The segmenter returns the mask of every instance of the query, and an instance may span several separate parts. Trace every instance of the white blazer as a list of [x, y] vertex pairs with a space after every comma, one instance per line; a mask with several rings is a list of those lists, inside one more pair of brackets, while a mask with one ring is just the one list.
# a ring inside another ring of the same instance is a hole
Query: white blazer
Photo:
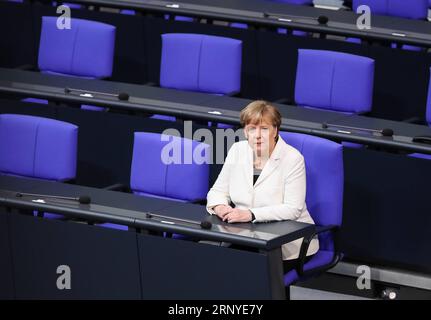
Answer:
[[[290, 220], [313, 224], [315, 224], [307, 209], [305, 201], [306, 191], [306, 176], [304, 159], [300, 152], [286, 144], [280, 136], [272, 153], [255, 184], [253, 186], [253, 151], [246, 140], [234, 143], [229, 151], [222, 169], [217, 179], [207, 196], [207, 209], [210, 214], [215, 214], [213, 209], [216, 205], [233, 203], [238, 209], [249, 209], [254, 213], [256, 220], [253, 222], [260, 222]], [[298, 258], [301, 244], [303, 239], [299, 239], [282, 246], [283, 260], [289, 260]], [[307, 255], [315, 254], [319, 248], [317, 236], [310, 244]]]

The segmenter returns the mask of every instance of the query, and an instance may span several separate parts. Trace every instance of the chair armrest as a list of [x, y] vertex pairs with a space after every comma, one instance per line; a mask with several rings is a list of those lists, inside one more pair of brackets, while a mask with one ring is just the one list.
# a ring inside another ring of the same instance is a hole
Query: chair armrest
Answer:
[[21, 70], [32, 71], [37, 71], [37, 69], [34, 65], [28, 64], [23, 64], [25, 65], [21, 65], [14, 68], [15, 69]]
[[124, 184], [118, 183], [113, 185], [112, 185], [102, 188], [105, 190], [114, 191], [118, 191], [127, 193], [131, 193], [131, 191], [130, 187]]
[[189, 202], [195, 204], [206, 205], [207, 203], [207, 199], [196, 199], [191, 201]]
[[294, 101], [290, 98], [283, 97], [283, 98], [278, 99], [272, 102], [275, 102], [273, 103], [284, 104], [294, 106], [295, 106], [295, 105]]
[[335, 235], [339, 228], [337, 225], [331, 225], [327, 226], [316, 226], [316, 231], [304, 239], [300, 249], [299, 259], [299, 263], [297, 267], [297, 271], [299, 276], [304, 277], [329, 269], [336, 265], [340, 259], [341, 255], [337, 253], [337, 242], [334, 236], [334, 256], [332, 261], [327, 265], [305, 271], [304, 269], [305, 261], [309, 246], [313, 238], [317, 235], [326, 232], [333, 232]]

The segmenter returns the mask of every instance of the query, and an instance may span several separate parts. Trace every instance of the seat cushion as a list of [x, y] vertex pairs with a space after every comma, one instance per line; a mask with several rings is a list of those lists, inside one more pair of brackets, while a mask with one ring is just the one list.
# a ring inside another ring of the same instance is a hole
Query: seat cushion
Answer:
[[[304, 271], [308, 271], [309, 270], [327, 265], [331, 263], [334, 257], [334, 253], [331, 251], [319, 250], [311, 259], [309, 262], [304, 265]], [[289, 286], [300, 279], [299, 278], [297, 271], [294, 269], [284, 275], [284, 282], [285, 286]]]

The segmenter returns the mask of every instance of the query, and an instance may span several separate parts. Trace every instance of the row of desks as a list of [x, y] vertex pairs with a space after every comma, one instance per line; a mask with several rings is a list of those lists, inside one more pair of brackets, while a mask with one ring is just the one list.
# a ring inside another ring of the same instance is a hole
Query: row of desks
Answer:
[[[422, 21], [382, 16], [372, 16], [371, 29], [361, 30], [356, 26], [359, 15], [350, 11], [321, 9], [309, 6], [300, 6], [261, 0], [180, 0], [174, 1], [140, 0], [72, 0], [68, 2], [101, 7], [109, 7], [125, 9], [134, 9], [140, 12], [161, 13], [190, 16], [194, 17], [246, 23], [255, 26], [263, 26], [282, 27], [319, 33], [355, 37], [370, 40], [387, 41], [427, 47], [431, 47], [431, 25], [426, 21]], [[328, 18], [328, 23], [320, 24], [317, 19], [320, 15]]]
[[[251, 100], [234, 97], [226, 97], [209, 95], [201, 93], [187, 92], [156, 87], [99, 80], [91, 80], [42, 74], [35, 72], [0, 68], [0, 93], [13, 96], [42, 98], [54, 101], [76, 104], [88, 104], [108, 107], [114, 110], [172, 115], [185, 120], [202, 120], [215, 121], [239, 125], [239, 113]], [[431, 128], [426, 126], [355, 115], [345, 115], [333, 112], [317, 110], [282, 104], [275, 104], [279, 109], [283, 117], [281, 128], [283, 130], [304, 133], [341, 141], [346, 141], [376, 146], [384, 148], [431, 154], [431, 144], [413, 142], [413, 138], [417, 136], [431, 136]], [[386, 128], [394, 131], [393, 137], [385, 137], [378, 133], [366, 130], [381, 130]], [[129, 100], [120, 100], [116, 97], [105, 94], [128, 93]], [[90, 98], [82, 95], [90, 91], [96, 92]], [[79, 91], [66, 92], [65, 88], [79, 89]], [[323, 127], [324, 123], [329, 124], [328, 128]], [[349, 129], [349, 127], [361, 129]]]
[[[288, 221], [260, 224], [247, 223], [231, 225], [207, 213], [204, 206], [183, 203], [55, 182], [4, 176], [0, 176], [0, 283], [0, 298], [62, 298], [195, 299], [285, 299], [282, 269], [281, 248], [282, 244], [310, 235], [314, 230], [314, 226], [293, 221]], [[56, 271], [59, 266], [67, 266], [71, 274], [71, 290], [59, 290], [56, 285], [58, 275]], [[207, 231], [196, 225], [171, 219], [147, 218], [148, 212], [169, 217], [188, 219], [196, 222], [209, 221], [213, 224]], [[74, 200], [54, 199], [44, 195], [74, 197], [85, 195], [91, 198], [91, 204], [81, 204]], [[35, 211], [61, 213], [66, 217], [62, 220], [51, 220], [35, 216]], [[178, 233], [194, 238], [194, 242], [163, 237], [163, 232]], [[113, 223], [128, 226], [129, 232], [102, 227], [99, 223]], [[40, 196], [16, 196], [17, 192], [40, 194]], [[203, 241], [215, 241], [216, 245]]]

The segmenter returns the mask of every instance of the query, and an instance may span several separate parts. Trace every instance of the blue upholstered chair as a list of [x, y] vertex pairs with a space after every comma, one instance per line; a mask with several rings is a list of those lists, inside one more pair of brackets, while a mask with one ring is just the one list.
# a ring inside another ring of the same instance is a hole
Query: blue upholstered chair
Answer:
[[357, 8], [362, 5], [366, 5], [366, 6], [370, 7], [371, 13], [374, 15], [388, 15], [388, 0], [352, 0], [352, 10], [356, 12]]
[[[209, 171], [210, 149], [209, 145], [185, 138], [144, 132], [135, 132], [134, 139], [133, 154], [131, 168], [130, 189], [135, 194], [150, 197], [172, 200], [180, 202], [192, 202], [205, 199], [209, 188]], [[103, 224], [103, 226], [119, 229], [128, 229], [125, 227], [112, 224]], [[178, 151], [179, 158], [173, 158], [175, 155], [174, 150]], [[199, 159], [193, 157], [193, 155], [198, 155]], [[174, 159], [172, 164], [168, 162]]]
[[[298, 267], [284, 275], [284, 282], [287, 287], [299, 281], [303, 281], [310, 277], [315, 276], [335, 266], [343, 255], [338, 251], [335, 234], [342, 223], [343, 195], [344, 181], [343, 156], [343, 148], [340, 144], [318, 137], [295, 133], [280, 132], [280, 135], [287, 143], [297, 149], [304, 157], [305, 161], [307, 186], [306, 201], [307, 207], [316, 225], [316, 233], [319, 238], [319, 251], [312, 257], [310, 261], [304, 264], [300, 263]], [[309, 243], [314, 235], [304, 240], [300, 250], [300, 261], [304, 261], [307, 251]]]
[[[157, 133], [136, 132], [134, 142], [130, 184], [131, 189], [135, 194], [167, 199], [183, 202], [189, 202], [205, 198], [208, 191], [209, 177], [209, 160], [210, 154], [209, 145], [185, 138], [156, 134]], [[169, 146], [180, 151], [178, 162], [169, 164], [165, 156], [173, 156], [172, 151]], [[192, 156], [192, 152], [201, 155], [205, 163], [200, 164]]]
[[298, 106], [321, 109], [349, 114], [359, 114], [371, 111], [372, 105], [374, 74], [374, 60], [369, 58], [345, 53], [330, 51], [299, 49], [295, 89], [295, 101]]
[[166, 34], [162, 35], [162, 51], [160, 77], [160, 87], [191, 91], [195, 91], [216, 94], [225, 95], [240, 91], [241, 79], [242, 42], [239, 40], [222, 37], [197, 34]]
[[76, 3], [63, 2], [59, 1], [53, 1], [52, 4], [52, 6], [57, 7], [61, 5], [65, 5], [69, 7], [70, 9], [74, 9], [78, 10], [79, 9], [83, 9], [84, 7], [84, 5]]
[[[241, 85], [242, 41], [234, 39], [222, 37], [197, 34], [172, 33], [174, 34], [162, 34], [162, 48], [160, 78], [160, 87], [189, 91], [194, 91], [217, 95], [232, 95], [240, 92]], [[156, 115], [152, 118], [171, 121], [175, 121], [175, 117]]]
[[[70, 181], [76, 178], [77, 154], [78, 127], [72, 124], [56, 120], [32, 116], [12, 114], [0, 114], [0, 175], [9, 175], [55, 181]], [[46, 218], [61, 218], [61, 215], [49, 213], [43, 213]]]
[[[346, 114], [363, 114], [371, 111], [372, 107], [374, 76], [374, 60], [369, 58], [345, 53], [329, 51], [300, 49], [298, 53], [298, 60], [295, 89], [295, 101], [298, 106], [313, 109], [319, 109]], [[346, 147], [357, 148], [363, 147], [362, 145], [349, 142], [342, 142]]]
[[[56, 25], [57, 17], [48, 17], [42, 17], [42, 25], [39, 49], [38, 66], [41, 73], [84, 78], [89, 79], [102, 79], [112, 76], [116, 26], [114, 26], [99, 22], [73, 18], [71, 20], [71, 29], [59, 30]], [[47, 100], [35, 99], [29, 98], [24, 101], [39, 103], [47, 103]], [[100, 110], [100, 107], [86, 106], [82, 108], [89, 109]]]
[[75, 179], [76, 174], [77, 152], [78, 127], [72, 124], [56, 120], [33, 116], [12, 114], [0, 114], [0, 174], [28, 177], [56, 181], [66, 181]]
[[73, 76], [90, 79], [100, 79], [110, 77], [112, 73], [113, 65], [113, 57], [115, 41], [115, 33], [116, 29], [114, 26], [99, 22], [73, 18], [71, 20], [71, 29], [59, 30], [56, 25], [57, 17], [42, 17], [42, 25], [38, 61], [38, 65], [41, 72], [51, 74], [69, 76]]

